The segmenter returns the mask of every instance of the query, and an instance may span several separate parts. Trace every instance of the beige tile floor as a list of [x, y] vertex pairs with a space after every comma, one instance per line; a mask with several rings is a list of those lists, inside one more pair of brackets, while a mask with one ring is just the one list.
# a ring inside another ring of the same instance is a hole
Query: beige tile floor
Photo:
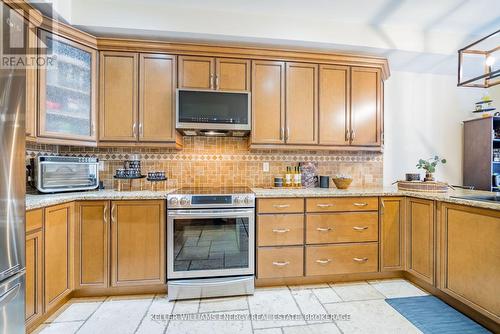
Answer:
[[[417, 296], [426, 295], [426, 292], [403, 279], [384, 280], [297, 286], [287, 286], [267, 288], [258, 288], [253, 296], [233, 297], [169, 302], [164, 295], [150, 295], [119, 297], [73, 299], [34, 332], [38, 334], [135, 334], [179, 334], [183, 333], [222, 334], [283, 334], [388, 333], [420, 333], [420, 331], [385, 302], [385, 298]], [[349, 320], [328, 317], [328, 315], [347, 315], [351, 316]], [[164, 319], [169, 315], [177, 315], [176, 319]], [[272, 315], [272, 318], [262, 319], [261, 315]], [[286, 315], [296, 315], [295, 319]]]

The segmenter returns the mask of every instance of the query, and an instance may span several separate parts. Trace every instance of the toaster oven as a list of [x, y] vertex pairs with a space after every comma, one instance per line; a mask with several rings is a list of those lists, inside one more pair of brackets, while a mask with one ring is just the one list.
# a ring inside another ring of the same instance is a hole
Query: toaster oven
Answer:
[[36, 159], [35, 166], [35, 185], [39, 192], [47, 193], [88, 190], [96, 189], [99, 184], [99, 163], [97, 158], [85, 157], [42, 156], [40, 156]]

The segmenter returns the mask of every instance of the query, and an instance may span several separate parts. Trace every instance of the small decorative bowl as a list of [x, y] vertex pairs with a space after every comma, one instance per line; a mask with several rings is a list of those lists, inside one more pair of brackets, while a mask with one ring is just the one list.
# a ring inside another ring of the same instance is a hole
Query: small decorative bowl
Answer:
[[349, 187], [353, 180], [352, 178], [331, 178], [338, 189], [346, 189]]

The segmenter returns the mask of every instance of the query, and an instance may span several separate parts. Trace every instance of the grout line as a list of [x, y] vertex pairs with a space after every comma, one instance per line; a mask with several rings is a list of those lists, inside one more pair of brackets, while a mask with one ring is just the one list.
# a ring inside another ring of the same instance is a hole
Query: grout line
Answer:
[[104, 304], [107, 299], [108, 301], [109, 296], [107, 296], [104, 300], [100, 302], [99, 306], [88, 316], [78, 328], [75, 332], [75, 334], [79, 332], [80, 330], [87, 322]]
[[154, 294], [154, 295], [145, 312], [143, 316], [136, 327], [133, 333], [137, 333], [137, 332], [144, 320], [155, 299], [157, 295], [158, 294]]
[[246, 301], [248, 310], [248, 313], [250, 317], [250, 322], [252, 333], [254, 333], [254, 329], [255, 330], [253, 326], [253, 322], [251, 318], [252, 314], [250, 308], [249, 300], [248, 296], [245, 296]]

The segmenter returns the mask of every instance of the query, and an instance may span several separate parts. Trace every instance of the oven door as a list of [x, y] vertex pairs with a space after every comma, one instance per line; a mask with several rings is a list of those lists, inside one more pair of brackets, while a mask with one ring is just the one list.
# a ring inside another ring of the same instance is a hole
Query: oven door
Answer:
[[194, 210], [169, 210], [167, 216], [167, 279], [194, 278], [245, 275], [254, 275], [254, 209], [196, 209]]

